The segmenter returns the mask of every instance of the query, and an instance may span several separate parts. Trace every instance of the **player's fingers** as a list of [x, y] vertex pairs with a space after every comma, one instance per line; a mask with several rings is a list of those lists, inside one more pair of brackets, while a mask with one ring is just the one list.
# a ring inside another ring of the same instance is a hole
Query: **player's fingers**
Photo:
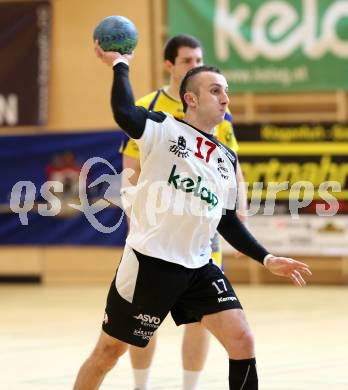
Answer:
[[296, 260], [292, 260], [292, 264], [296, 265], [298, 267], [309, 268], [308, 264], [301, 262], [300, 262]]
[[299, 264], [294, 264], [293, 267], [294, 270], [297, 270], [309, 276], [313, 275], [312, 274], [312, 273], [307, 265], [301, 265], [303, 264], [297, 265]]
[[291, 273], [290, 276], [290, 278], [292, 282], [295, 286], [301, 287], [301, 285], [296, 276], [294, 273]]
[[300, 284], [302, 286], [306, 285], [306, 281], [303, 278], [300, 272], [296, 270], [293, 272], [296, 277], [297, 280]]
[[134, 50], [129, 54], [124, 55], [124, 57], [126, 57], [129, 62], [133, 57], [135, 52]]
[[313, 275], [312, 274], [312, 273], [309, 268], [301, 268], [298, 270], [304, 273], [309, 276]]
[[103, 51], [100, 46], [98, 40], [97, 41], [96, 39], [94, 48], [95, 52], [99, 58], [102, 58], [104, 53], [103, 52]]
[[291, 274], [291, 278], [296, 285], [300, 287], [302, 287], [306, 285], [306, 281], [304, 280], [302, 276], [299, 272], [295, 270]]
[[310, 270], [308, 265], [304, 263], [291, 259], [291, 266], [294, 270], [298, 270], [306, 274], [307, 275], [311, 276], [312, 274]]
[[94, 50], [96, 55], [98, 58], [102, 58], [103, 57], [102, 53], [97, 49], [99, 48], [95, 48]]

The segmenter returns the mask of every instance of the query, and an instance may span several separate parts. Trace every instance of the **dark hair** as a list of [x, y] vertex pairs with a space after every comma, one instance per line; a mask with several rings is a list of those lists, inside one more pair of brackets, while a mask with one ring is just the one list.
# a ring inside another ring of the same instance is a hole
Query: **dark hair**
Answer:
[[184, 96], [188, 89], [188, 86], [191, 80], [198, 74], [204, 72], [211, 72], [219, 74], [221, 74], [221, 71], [216, 66], [210, 65], [203, 65], [191, 69], [189, 70], [181, 82], [179, 94], [183, 105], [183, 110], [185, 113], [187, 109], [187, 105], [184, 99]]
[[175, 62], [175, 60], [178, 54], [179, 49], [182, 47], [189, 47], [194, 49], [197, 48], [202, 48], [202, 46], [200, 42], [194, 37], [190, 35], [181, 34], [173, 37], [168, 40], [165, 45], [164, 50], [164, 59], [170, 61], [173, 65]]

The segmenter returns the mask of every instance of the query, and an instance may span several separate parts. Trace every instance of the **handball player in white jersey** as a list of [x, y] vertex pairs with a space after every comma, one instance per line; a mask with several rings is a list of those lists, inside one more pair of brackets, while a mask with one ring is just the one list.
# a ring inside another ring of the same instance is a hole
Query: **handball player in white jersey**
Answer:
[[199, 321], [217, 338], [226, 350], [229, 360], [229, 376], [228, 381], [230, 390], [257, 390], [258, 384], [253, 337], [240, 302], [230, 283], [221, 270], [211, 260], [211, 248], [209, 242], [216, 230], [236, 249], [257, 261], [272, 273], [291, 279], [295, 285], [302, 286], [306, 283], [302, 275], [311, 275], [307, 265], [292, 259], [274, 256], [258, 243], [236, 215], [236, 169], [238, 162], [236, 154], [218, 142], [213, 135], [214, 127], [223, 120], [229, 100], [226, 80], [217, 68], [206, 65], [194, 68], [188, 72], [183, 81], [180, 89], [185, 115], [182, 121], [166, 113], [149, 111], [142, 107], [135, 106], [131, 86], [128, 78], [130, 55], [122, 55], [116, 52], [104, 52], [96, 42], [96, 55], [114, 70], [114, 79], [112, 89], [112, 108], [115, 119], [124, 131], [138, 143], [141, 157], [141, 170], [138, 187], [130, 218], [130, 229], [123, 255], [109, 291], [101, 334], [94, 351], [81, 367], [74, 388], [81, 390], [98, 389], [108, 371], [114, 366], [129, 344], [144, 348], [169, 312], [177, 325]]

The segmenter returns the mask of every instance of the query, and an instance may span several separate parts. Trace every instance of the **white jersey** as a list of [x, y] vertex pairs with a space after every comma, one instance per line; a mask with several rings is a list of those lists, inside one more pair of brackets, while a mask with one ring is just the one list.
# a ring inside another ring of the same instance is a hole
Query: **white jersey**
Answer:
[[132, 205], [130, 231], [126, 241], [129, 246], [146, 255], [182, 265], [188, 268], [198, 268], [208, 263], [211, 256], [210, 238], [214, 235], [224, 209], [235, 209], [237, 187], [235, 173], [237, 160], [235, 154], [210, 135], [200, 131], [166, 113], [165, 118], [161, 123], [148, 118], [143, 135], [136, 141], [139, 147], [141, 159], [141, 171], [138, 181], [136, 194]]

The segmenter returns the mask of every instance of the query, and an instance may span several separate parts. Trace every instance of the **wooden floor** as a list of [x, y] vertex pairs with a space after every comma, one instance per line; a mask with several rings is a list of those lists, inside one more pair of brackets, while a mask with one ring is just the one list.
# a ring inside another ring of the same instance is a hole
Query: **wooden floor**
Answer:
[[[243, 304], [256, 338], [260, 390], [348, 390], [348, 287], [308, 287], [304, 288], [267, 286], [253, 287], [244, 285], [235, 287]], [[0, 390], [57, 390], [70, 389], [80, 365], [94, 345], [98, 335], [108, 286], [57, 287], [0, 285]], [[180, 361], [180, 328], [176, 328], [169, 318], [160, 330], [159, 345], [153, 367], [152, 390], [169, 390], [180, 389], [181, 376]], [[202, 380], [201, 390], [227, 389], [227, 359], [221, 347], [213, 340], [206, 368]], [[132, 379], [128, 356], [124, 355], [118, 366], [109, 375], [101, 389], [132, 390]]]

